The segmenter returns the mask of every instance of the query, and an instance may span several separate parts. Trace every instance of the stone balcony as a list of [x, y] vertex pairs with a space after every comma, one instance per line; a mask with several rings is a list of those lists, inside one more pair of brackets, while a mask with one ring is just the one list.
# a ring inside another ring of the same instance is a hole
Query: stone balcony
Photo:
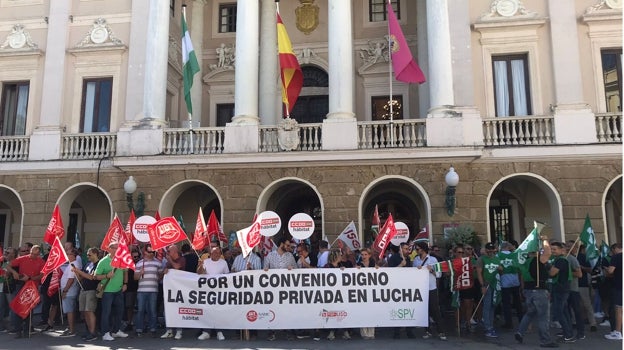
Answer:
[[[566, 145], [558, 141], [555, 116], [543, 116], [511, 117], [499, 118], [483, 118], [481, 122], [482, 126], [482, 145], [486, 148], [493, 148], [552, 145]], [[407, 119], [409, 120], [357, 122], [357, 150], [402, 149], [428, 148], [426, 119]], [[167, 156], [222, 154], [226, 153], [224, 127], [199, 127], [191, 130], [186, 128], [164, 128], [162, 140], [162, 155]], [[68, 134], [62, 133], [59, 160], [91, 160], [118, 156], [117, 151], [117, 135], [112, 133]], [[622, 142], [622, 113], [595, 114], [595, 137], [598, 144], [616, 144]], [[29, 160], [30, 136], [9, 136], [0, 138], [0, 162], [24, 162]], [[320, 152], [324, 150], [322, 139], [322, 123], [299, 125], [299, 145], [289, 152]], [[258, 129], [258, 153], [271, 153], [284, 152], [278, 141], [278, 127], [260, 125]]]

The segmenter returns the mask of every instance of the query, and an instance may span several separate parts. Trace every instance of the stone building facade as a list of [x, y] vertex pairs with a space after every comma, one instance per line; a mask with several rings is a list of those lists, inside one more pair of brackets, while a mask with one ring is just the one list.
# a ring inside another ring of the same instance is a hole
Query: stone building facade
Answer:
[[[557, 239], [576, 239], [588, 214], [599, 241], [622, 241], [621, 34], [622, 10], [618, 1], [514, 0], [437, 0], [392, 2], [411, 50], [428, 80], [422, 86], [390, 80], [384, 1], [351, 2], [340, 0], [280, 2], [279, 9], [306, 79], [291, 125], [283, 123], [277, 62], [274, 0], [125, 1], [75, 0], [52, 6], [49, 0], [0, 0], [0, 81], [2, 85], [2, 132], [0, 136], [0, 237], [5, 246], [27, 241], [40, 242], [54, 206], [58, 203], [70, 239], [97, 246], [116, 213], [124, 222], [129, 216], [128, 199], [137, 210], [140, 192], [145, 214], [178, 217], [192, 233], [199, 206], [207, 214], [214, 209], [227, 233], [248, 226], [255, 214], [269, 209], [279, 214], [284, 228], [292, 215], [303, 211], [315, 221], [314, 245], [322, 236], [332, 240], [353, 220], [363, 241], [369, 243], [372, 212], [377, 204], [383, 220], [390, 213], [408, 226], [412, 237], [426, 226], [433, 242], [443, 244], [445, 232], [459, 225], [472, 228], [483, 242], [502, 238], [521, 241], [537, 221], [547, 224], [543, 232]], [[183, 100], [180, 48], [180, 20], [185, 3], [189, 28], [201, 67], [192, 90], [194, 116], [189, 117]], [[452, 166], [459, 175], [454, 210], [447, 209], [445, 176]], [[391, 86], [398, 107], [391, 119], [387, 107]], [[139, 190], [127, 195], [123, 186], [132, 175]], [[510, 84], [507, 96], [503, 84]]]

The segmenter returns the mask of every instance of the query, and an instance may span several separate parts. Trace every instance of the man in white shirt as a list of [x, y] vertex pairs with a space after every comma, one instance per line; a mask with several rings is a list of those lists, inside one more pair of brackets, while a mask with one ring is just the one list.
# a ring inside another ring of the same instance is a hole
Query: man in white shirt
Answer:
[[[417, 254], [412, 265], [418, 269], [425, 268], [429, 271], [429, 302], [428, 309], [430, 318], [432, 318], [436, 325], [437, 334], [440, 340], [447, 340], [443, 328], [438, 296], [436, 279], [441, 277], [441, 272], [437, 272], [433, 269], [433, 265], [437, 264], [438, 262], [436, 258], [428, 254], [429, 251], [427, 243], [423, 242], [416, 242], [415, 247]], [[427, 329], [423, 338], [426, 339], [433, 337], [432, 332], [431, 334], [432, 329], [430, 325]]]
[[[226, 261], [222, 258], [221, 260], [222, 252], [220, 247], [212, 247], [210, 253], [210, 258], [203, 260], [202, 264], [198, 264], [198, 273], [207, 275], [212, 276], [231, 273]], [[205, 340], [210, 338], [210, 332], [208, 329], [204, 329], [198, 338], [198, 340]], [[221, 341], [226, 339], [225, 338], [222, 331], [217, 329], [217, 339]]]

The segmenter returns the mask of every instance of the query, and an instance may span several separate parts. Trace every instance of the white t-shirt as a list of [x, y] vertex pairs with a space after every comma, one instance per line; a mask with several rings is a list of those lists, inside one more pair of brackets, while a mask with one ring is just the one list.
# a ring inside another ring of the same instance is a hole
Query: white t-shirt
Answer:
[[216, 261], [211, 260], [213, 259], [208, 258], [203, 261], [203, 266], [205, 270], [205, 274], [210, 276], [214, 275], [227, 274], [230, 272], [227, 263], [224, 259], [220, 259]]

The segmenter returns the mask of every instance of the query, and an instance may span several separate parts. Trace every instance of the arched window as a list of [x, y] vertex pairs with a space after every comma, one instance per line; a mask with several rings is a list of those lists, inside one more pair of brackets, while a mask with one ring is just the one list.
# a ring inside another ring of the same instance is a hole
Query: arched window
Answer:
[[328, 76], [325, 71], [315, 66], [302, 66], [303, 80], [303, 88], [291, 113], [291, 117], [300, 123], [321, 123], [328, 113]]

